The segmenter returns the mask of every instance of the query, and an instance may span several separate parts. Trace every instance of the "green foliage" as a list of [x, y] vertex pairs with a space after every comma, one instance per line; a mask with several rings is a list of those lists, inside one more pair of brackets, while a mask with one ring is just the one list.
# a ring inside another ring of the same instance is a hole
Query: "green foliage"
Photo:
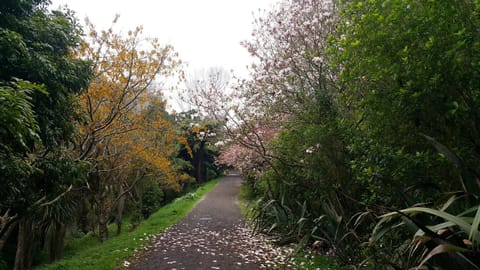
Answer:
[[41, 86], [18, 80], [16, 82], [12, 82], [11, 86], [5, 85], [0, 87], [0, 114], [3, 116], [0, 123], [1, 128], [0, 135], [0, 141], [2, 144], [2, 152], [13, 153], [17, 152], [24, 153], [32, 149], [35, 143], [39, 141], [38, 133], [39, 129], [35, 117], [31, 102], [31, 95], [33, 91], [44, 91]]
[[[34, 170], [35, 162], [43, 163], [41, 159], [47, 155], [54, 156], [71, 137], [73, 133], [74, 103], [73, 95], [86, 85], [89, 75], [88, 63], [71, 57], [70, 50], [79, 44], [81, 32], [70, 12], [49, 12], [42, 6], [48, 1], [7, 1], [8, 3], [2, 2], [0, 16], [0, 83], [1, 107], [0, 112], [1, 124], [1, 153], [10, 164], [1, 167], [2, 175], [20, 183], [16, 184], [2, 181], [2, 190], [8, 190], [12, 186], [19, 189], [27, 185], [34, 196], [28, 199], [18, 195], [17, 200], [35, 201], [40, 198], [33, 194], [38, 191], [26, 180]], [[5, 205], [2, 211], [12, 207]]]
[[257, 199], [258, 199], [252, 187], [248, 185], [248, 184], [244, 182], [240, 187], [239, 193], [238, 196], [239, 206], [243, 217], [250, 221], [251, 217], [251, 214], [250, 209], [252, 209], [256, 200]]
[[38, 133], [38, 126], [34, 114], [29, 93], [34, 90], [35, 85], [29, 85], [25, 82], [19, 81], [10, 85], [0, 86], [0, 114], [2, 117], [0, 121], [0, 164], [1, 172], [0, 176], [3, 187], [0, 192], [2, 199], [0, 202], [1, 209], [6, 209], [13, 204], [22, 191], [22, 186], [27, 183], [18, 184], [18, 180], [32, 174], [35, 168], [31, 165], [32, 161], [28, 159], [27, 154], [39, 140]]
[[[475, 203], [479, 188], [477, 184], [479, 155], [478, 149], [479, 91], [477, 86], [480, 79], [478, 68], [480, 52], [478, 1], [428, 1], [424, 2], [396, 0], [392, 1], [344, 1], [342, 12], [341, 36], [336, 42], [338, 64], [342, 66], [341, 81], [345, 90], [342, 94], [342, 101], [349, 106], [350, 114], [359, 125], [349, 147], [353, 158], [350, 163], [356, 182], [366, 188], [361, 200], [380, 213], [386, 209], [396, 209], [426, 202], [436, 205], [446, 192], [461, 192], [471, 198], [470, 203]], [[406, 246], [397, 243], [397, 251], [384, 253], [388, 258], [382, 258], [396, 266], [416, 262], [420, 264], [419, 258], [426, 258], [412, 251], [412, 259], [402, 259]], [[396, 230], [382, 243], [388, 251], [394, 246], [388, 242], [401, 243], [409, 235], [407, 230]], [[421, 241], [417, 243], [431, 252], [452, 251], [447, 248], [442, 250], [433, 248]], [[422, 226], [431, 223], [432, 219], [419, 219], [417, 225]], [[420, 208], [408, 208], [416, 211]]]
[[262, 178], [255, 182], [255, 187], [265, 193], [254, 208], [253, 215], [257, 230], [279, 233], [282, 238], [281, 243], [297, 242], [301, 246], [307, 246], [316, 240], [322, 241], [327, 250], [331, 250], [343, 263], [354, 263], [361, 260], [360, 253], [354, 249], [363, 241], [356, 233], [358, 225], [352, 217], [362, 210], [362, 205], [352, 200], [363, 190], [362, 186], [353, 182], [352, 172], [348, 163], [350, 155], [347, 147], [351, 140], [348, 136], [350, 128], [343, 119], [339, 118], [339, 113], [332, 96], [322, 95], [321, 89], [317, 89], [316, 99], [312, 99], [310, 109], [305, 111], [284, 123], [285, 129], [279, 133], [272, 142], [272, 147], [277, 158], [272, 165], [271, 170], [264, 172]]
[[23, 1], [13, 0], [5, 0], [0, 3], [0, 9], [1, 13], [5, 13], [11, 15], [11, 16], [22, 17], [26, 16], [30, 14], [38, 7], [44, 6], [45, 5], [49, 3], [49, 0], [27, 0]]
[[[0, 80], [9, 82], [14, 78], [18, 78], [38, 84], [44, 85], [47, 95], [40, 93], [32, 93], [32, 101], [40, 130], [39, 134], [45, 147], [50, 148], [56, 147], [69, 138], [73, 131], [73, 123], [74, 109], [72, 96], [86, 86], [90, 75], [88, 62], [71, 58], [71, 50], [79, 46], [81, 31], [71, 12], [67, 10], [50, 12], [38, 4], [45, 1], [7, 1], [19, 3], [11, 3], [11, 8], [5, 7], [5, 12], [1, 12], [0, 19], [0, 61], [3, 65], [0, 69]], [[17, 12], [24, 13], [25, 16], [17, 16]], [[29, 9], [29, 12], [24, 12], [23, 9]]]
[[205, 181], [215, 178], [221, 175], [222, 169], [215, 164], [215, 160], [219, 153], [213, 142], [215, 141], [221, 125], [218, 121], [211, 119], [201, 119], [196, 111], [192, 110], [191, 111], [183, 112], [176, 115], [174, 121], [179, 127], [179, 135], [185, 138], [188, 145], [183, 145], [179, 151], [178, 158], [182, 161], [187, 162], [183, 169], [190, 175], [200, 184]]
[[[76, 208], [74, 186], [79, 184], [84, 178], [87, 164], [77, 161], [65, 150], [75, 131], [73, 121], [77, 116], [75, 110], [75, 95], [87, 85], [90, 74], [89, 62], [73, 58], [72, 50], [77, 48], [81, 40], [81, 29], [70, 11], [47, 11], [48, 0], [7, 0], [0, 3], [0, 181], [0, 212], [2, 216], [0, 235], [1, 239], [8, 239], [16, 220], [31, 225], [28, 233], [41, 235], [35, 239], [26, 236], [27, 242], [18, 247], [40, 246], [35, 241], [47, 241], [47, 232], [54, 226], [64, 226], [54, 223], [71, 221]], [[17, 252], [25, 252], [24, 256], [17, 258], [17, 263], [30, 267], [31, 261], [37, 248], [25, 248]]]
[[338, 46], [342, 49], [338, 59], [343, 67], [342, 78], [346, 90], [343, 97], [353, 110], [354, 115], [361, 123], [362, 135], [354, 145], [354, 151], [361, 157], [354, 161], [359, 176], [375, 182], [374, 176], [378, 176], [382, 182], [389, 182], [391, 191], [401, 191], [407, 187], [431, 184], [448, 185], [451, 189], [457, 184], [449, 179], [455, 178], [453, 164], [447, 164], [427, 142], [422, 134], [431, 136], [459, 154], [469, 156], [476, 155], [468, 150], [476, 147], [478, 108], [477, 88], [479, 77], [477, 65], [480, 56], [478, 34], [478, 17], [474, 1], [431, 1], [423, 3], [411, 1], [367, 1], [361, 4], [346, 1], [343, 13], [343, 24], [340, 29], [344, 36], [339, 41]]
[[159, 209], [163, 200], [164, 194], [162, 190], [159, 186], [158, 183], [152, 182], [150, 182], [146, 184], [144, 188], [145, 190], [142, 197], [141, 207], [141, 211], [144, 218], [148, 218], [152, 213]]
[[[288, 84], [288, 95], [301, 97], [309, 92], [308, 99], [289, 100], [292, 109], [282, 121], [282, 130], [271, 143], [268, 154], [272, 161], [267, 171], [256, 173], [261, 177], [248, 181], [264, 193], [254, 211], [254, 220], [260, 229], [279, 233], [284, 239], [306, 244], [316, 240], [322, 241], [344, 264], [400, 269], [421, 265], [426, 267], [441, 266], [442, 257], [463, 257], [477, 265], [479, 254], [473, 238], [477, 233], [477, 223], [480, 218], [475, 210], [458, 219], [465, 210], [478, 208], [480, 168], [480, 110], [480, 72], [480, 2], [476, 0], [419, 1], [401, 0], [382, 1], [378, 0], [353, 1], [346, 0], [338, 2], [337, 30], [330, 33], [328, 48], [308, 47], [299, 55], [290, 55], [295, 61], [310, 54], [324, 56], [315, 63], [330, 63], [317, 72], [334, 76], [317, 76], [319, 82], [312, 83], [305, 76], [311, 72], [309, 64], [280, 63], [292, 78], [286, 81], [274, 76], [280, 83], [267, 81], [265, 87], [278, 90]], [[368, 241], [378, 217], [390, 211], [401, 219], [387, 225], [389, 231], [379, 230], [382, 236], [373, 245]], [[277, 63], [276, 54], [289, 53], [252, 42], [254, 51], [276, 51], [260, 59], [269, 67]], [[262, 26], [256, 35], [284, 41], [265, 29], [277, 25], [267, 19], [259, 21]], [[314, 5], [303, 1], [285, 1], [282, 11], [306, 6], [304, 10], [311, 11]], [[464, 198], [448, 210], [442, 208], [444, 198], [453, 194]], [[432, 236], [418, 234], [418, 229], [434, 228]], [[311, 41], [307, 39], [304, 44], [283, 44], [293, 51]], [[300, 28], [294, 28], [296, 35], [305, 35]], [[264, 107], [266, 116], [275, 110]], [[308, 20], [297, 25], [311, 25]], [[401, 214], [396, 209], [410, 209]], [[446, 229], [447, 235], [438, 235]], [[409, 241], [416, 234], [415, 242]], [[263, 72], [255, 75], [263, 78]], [[469, 264], [461, 264], [467, 270]]]
[[[261, 203], [263, 199], [258, 197], [255, 189], [247, 183], [244, 183], [240, 188], [238, 196], [240, 209], [244, 217], [255, 224], [257, 230], [262, 230], [259, 226], [263, 220], [258, 216], [267, 211], [259, 211], [260, 205], [267, 206]], [[324, 252], [324, 250], [310, 250], [306, 251], [298, 250], [295, 254], [295, 259], [296, 269], [341, 269], [340, 267], [333, 257], [325, 256], [319, 252]], [[303, 220], [299, 220], [298, 224], [304, 222]], [[270, 226], [269, 223], [265, 223], [264, 226]], [[270, 228], [264, 227], [264, 231]]]
[[445, 211], [455, 199], [453, 196], [442, 209], [435, 209], [424, 207], [413, 207], [385, 214], [374, 229], [371, 241], [376, 242], [388, 232], [392, 230], [397, 230], [402, 226], [415, 230], [414, 238], [409, 247], [411, 257], [407, 262], [411, 264], [405, 266], [412, 267], [420, 267], [425, 264], [439, 265], [444, 268], [450, 268], [455, 267], [461, 269], [478, 269], [480, 254], [478, 247], [478, 223], [480, 220], [479, 212], [480, 206], [473, 207], [457, 215]]

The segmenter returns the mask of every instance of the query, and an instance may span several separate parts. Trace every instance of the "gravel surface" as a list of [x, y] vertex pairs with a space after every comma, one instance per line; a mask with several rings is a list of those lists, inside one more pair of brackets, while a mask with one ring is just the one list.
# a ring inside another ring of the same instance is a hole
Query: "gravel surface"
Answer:
[[155, 241], [146, 246], [138, 259], [129, 265], [127, 269], [168, 269], [172, 270], [189, 269], [272, 269], [278, 266], [287, 269], [295, 269], [288, 258], [293, 250], [277, 248], [270, 244], [271, 240], [263, 236], [253, 236], [251, 230], [242, 218], [237, 200], [237, 194], [243, 179], [237, 176], [226, 176], [217, 185], [184, 219], [161, 234], [155, 237]]

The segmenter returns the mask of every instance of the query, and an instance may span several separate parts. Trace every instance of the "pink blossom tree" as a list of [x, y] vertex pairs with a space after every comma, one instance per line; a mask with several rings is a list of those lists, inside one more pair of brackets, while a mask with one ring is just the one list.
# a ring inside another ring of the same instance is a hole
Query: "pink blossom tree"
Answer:
[[[300, 119], [296, 117], [320, 103], [319, 99], [328, 101], [324, 109], [328, 112], [330, 104], [338, 91], [335, 86], [336, 75], [329, 67], [331, 61], [327, 54], [328, 39], [337, 26], [336, 8], [332, 0], [285, 0], [274, 6], [272, 10], [263, 12], [255, 21], [251, 40], [243, 42], [244, 46], [256, 60], [251, 67], [251, 79], [238, 81], [234, 92], [237, 102], [230, 106], [228, 113], [230, 126], [226, 128], [230, 138], [236, 143], [230, 147], [222, 158], [240, 167], [244, 170], [257, 170], [261, 167], [265, 168], [275, 160], [283, 160], [272, 148], [270, 140], [281, 130], [294, 128], [301, 121], [310, 121]], [[300, 147], [302, 153], [315, 142]]]
[[266, 169], [264, 168], [271, 164], [273, 156], [269, 145], [279, 131], [279, 129], [264, 126], [262, 127], [258, 127], [252, 132], [243, 135], [239, 135], [237, 139], [224, 147], [217, 161], [218, 164], [234, 168], [244, 175], [251, 173], [255, 176]]
[[[230, 142], [219, 159], [219, 163], [233, 165], [244, 173], [254, 170], [258, 172], [271, 168], [274, 161], [285, 160], [273, 150], [271, 141], [280, 130], [290, 129], [298, 124], [299, 118], [295, 116], [318, 104], [319, 95], [328, 97], [329, 101], [337, 92], [335, 86], [336, 75], [327, 67], [331, 62], [326, 53], [329, 36], [333, 33], [337, 23], [335, 6], [332, 0], [284, 0], [268, 11], [264, 11], [255, 21], [251, 40], [241, 43], [256, 60], [251, 66], [251, 78], [242, 80], [237, 80], [235, 84], [225, 84], [220, 72], [210, 72], [210, 76], [206, 76], [206, 80], [196, 81], [192, 88], [197, 94], [193, 96], [198, 107], [218, 119], [225, 120], [223, 133], [225, 140]], [[307, 148], [315, 143], [301, 145], [300, 152], [304, 153]]]
[[329, 67], [331, 61], [327, 55], [328, 39], [335, 30], [337, 23], [336, 8], [332, 0], [285, 0], [259, 18], [254, 21], [255, 29], [252, 34], [252, 40], [243, 42], [244, 47], [258, 60], [252, 66], [252, 80], [244, 83], [243, 91], [250, 106], [254, 104], [261, 111], [266, 115], [276, 114], [282, 122], [291, 115], [300, 113], [317, 98], [316, 94], [320, 92], [326, 95], [333, 95], [337, 91], [335, 86], [336, 76]]

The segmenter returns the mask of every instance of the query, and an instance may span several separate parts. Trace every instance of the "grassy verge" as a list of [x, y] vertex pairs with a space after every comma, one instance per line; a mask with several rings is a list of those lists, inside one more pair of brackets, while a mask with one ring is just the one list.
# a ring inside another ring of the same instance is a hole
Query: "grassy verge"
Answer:
[[63, 260], [52, 264], [42, 266], [35, 269], [48, 270], [54, 270], [64, 269], [73, 270], [78, 269], [87, 270], [91, 269], [100, 270], [104, 269], [108, 270], [121, 268], [125, 261], [132, 257], [136, 249], [140, 249], [144, 245], [151, 241], [154, 236], [182, 219], [195, 205], [205, 194], [212, 190], [218, 182], [218, 179], [209, 182], [190, 193], [161, 208], [148, 219], [143, 221], [133, 232], [125, 232], [118, 236], [112, 237], [101, 245], [93, 236], [89, 235], [71, 242]]
[[[319, 269], [326, 270], [338, 270], [342, 269], [335, 261], [333, 258], [305, 251], [301, 251], [297, 253], [296, 252], [294, 260], [297, 270], [315, 270]], [[240, 209], [242, 214], [244, 218], [251, 221], [251, 210], [254, 206], [257, 199], [258, 199], [248, 186], [245, 184], [243, 184], [240, 189], [238, 197]]]
[[295, 264], [299, 270], [315, 270], [319, 269], [326, 270], [339, 270], [343, 269], [337, 264], [333, 258], [316, 254], [304, 252], [300, 252], [295, 255]]
[[251, 190], [246, 184], [242, 184], [239, 191], [238, 198], [239, 205], [241, 212], [242, 216], [247, 220], [251, 219], [250, 211], [254, 205], [255, 203], [256, 197]]

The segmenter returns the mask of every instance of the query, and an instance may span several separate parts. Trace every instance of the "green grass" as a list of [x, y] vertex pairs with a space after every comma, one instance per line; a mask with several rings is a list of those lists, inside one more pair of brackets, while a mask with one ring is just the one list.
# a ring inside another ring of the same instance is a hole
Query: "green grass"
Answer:
[[121, 235], [112, 237], [101, 245], [93, 235], [88, 235], [70, 242], [65, 253], [65, 259], [55, 263], [41, 266], [35, 269], [46, 270], [54, 270], [64, 269], [73, 270], [77, 269], [86, 270], [103, 270], [118, 269], [123, 267], [123, 263], [131, 259], [136, 250], [149, 243], [155, 235], [163, 231], [180, 220], [191, 211], [198, 201], [206, 194], [213, 189], [220, 179], [211, 181], [194, 191], [195, 197], [191, 193], [186, 195], [163, 207], [148, 219], [141, 222], [137, 228], [131, 232], [123, 232]]
[[248, 186], [247, 184], [242, 184], [239, 191], [238, 197], [239, 205], [242, 215], [246, 220], [250, 220], [251, 218], [250, 212], [255, 203], [256, 198], [257, 199], [255, 195]]
[[298, 252], [295, 257], [295, 261], [298, 270], [314, 270], [318, 269], [325, 270], [338, 270], [343, 269], [335, 262], [334, 258], [313, 254], [308, 254], [304, 252]]

